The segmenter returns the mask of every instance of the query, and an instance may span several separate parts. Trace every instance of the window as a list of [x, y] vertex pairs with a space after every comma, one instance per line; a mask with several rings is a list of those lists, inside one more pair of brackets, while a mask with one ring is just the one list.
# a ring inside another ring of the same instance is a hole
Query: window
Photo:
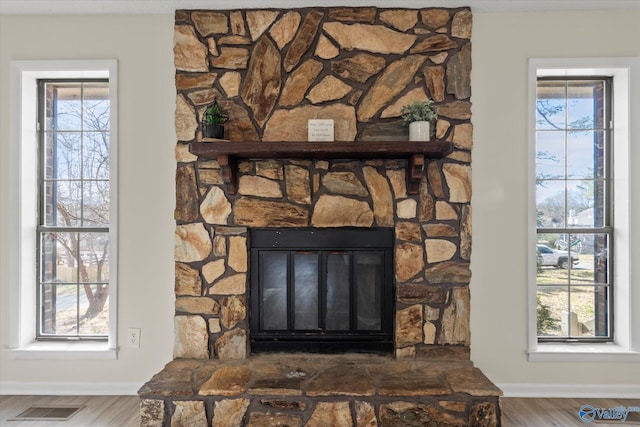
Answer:
[[635, 149], [640, 138], [640, 129], [631, 125], [640, 108], [640, 88], [638, 84], [640, 58], [534, 58], [529, 60], [529, 104], [528, 269], [528, 360], [547, 362], [635, 362], [640, 360], [640, 329], [632, 327], [640, 323], [640, 265], [631, 261], [640, 250], [640, 230], [633, 219], [640, 215], [640, 194], [634, 186], [640, 181], [640, 170], [632, 166], [640, 162], [640, 151]]
[[537, 327], [539, 341], [562, 340], [610, 340], [612, 336], [611, 322], [613, 290], [611, 268], [613, 264], [611, 247], [613, 238], [611, 175], [611, 77], [550, 77], [538, 79], [536, 102], [536, 193], [537, 259]]
[[77, 61], [11, 61], [10, 128], [10, 222], [13, 226], [10, 231], [9, 293], [10, 301], [9, 356], [13, 358], [90, 358], [111, 359], [116, 357], [117, 339], [117, 163], [117, 62], [109, 60]]
[[109, 80], [38, 80], [39, 112], [38, 116], [39, 144], [39, 217], [37, 230], [38, 258], [38, 328], [36, 335], [38, 339], [67, 338], [82, 339], [106, 339], [108, 335], [109, 289], [109, 209], [110, 202], [109, 135], [110, 124]]

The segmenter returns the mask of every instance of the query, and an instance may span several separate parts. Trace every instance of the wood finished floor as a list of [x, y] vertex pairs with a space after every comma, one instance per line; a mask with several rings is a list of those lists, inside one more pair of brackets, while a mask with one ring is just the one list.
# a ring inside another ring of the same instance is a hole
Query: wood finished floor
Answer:
[[[10, 427], [128, 427], [139, 426], [139, 400], [137, 396], [0, 396], [0, 425]], [[582, 422], [577, 415], [580, 407], [586, 404], [600, 408], [640, 406], [640, 399], [593, 399], [589, 398], [571, 399], [510, 398], [502, 398], [503, 427], [562, 427], [594, 425], [599, 426], [615, 426], [640, 425], [640, 413], [631, 413], [625, 423], [617, 422], [603, 423], [599, 422], [589, 423]], [[6, 421], [33, 405], [87, 405], [70, 420], [65, 422], [37, 421]]]
[[599, 399], [585, 398], [563, 399], [521, 398], [502, 398], [503, 420], [503, 426], [510, 427], [530, 426], [535, 427], [549, 427], [556, 426], [561, 427], [594, 425], [598, 427], [605, 426], [640, 426], [640, 413], [630, 413], [626, 422], [610, 422], [606, 423], [595, 420], [589, 424], [579, 419], [578, 412], [583, 405], [590, 405], [596, 408], [613, 408], [621, 406], [627, 407], [634, 406], [640, 406], [640, 399]]
[[[0, 426], [15, 427], [140, 427], [139, 406], [139, 396], [11, 396], [1, 395], [0, 400]], [[48, 421], [6, 421], [14, 417], [30, 407], [38, 405], [87, 405], [69, 420], [64, 422]]]

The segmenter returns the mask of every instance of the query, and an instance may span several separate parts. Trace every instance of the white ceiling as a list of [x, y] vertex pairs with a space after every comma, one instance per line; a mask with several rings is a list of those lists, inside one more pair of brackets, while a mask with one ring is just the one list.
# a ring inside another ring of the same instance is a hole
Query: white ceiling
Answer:
[[173, 14], [176, 9], [221, 9], [315, 7], [350, 6], [373, 6], [385, 8], [413, 8], [470, 6], [475, 12], [507, 12], [567, 10], [640, 9], [640, 0], [235, 0], [231, 2], [223, 0], [0, 0], [0, 14]]

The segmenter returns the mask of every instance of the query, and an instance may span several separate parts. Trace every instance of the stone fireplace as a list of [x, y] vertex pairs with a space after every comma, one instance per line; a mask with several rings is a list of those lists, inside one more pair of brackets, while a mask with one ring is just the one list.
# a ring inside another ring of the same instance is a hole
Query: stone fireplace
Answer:
[[[499, 391], [469, 361], [470, 260], [471, 252], [471, 12], [469, 8], [390, 9], [337, 7], [282, 10], [177, 11], [175, 16], [176, 126], [177, 133], [174, 360], [141, 389], [143, 425], [183, 425], [187, 418], [197, 417], [206, 425], [272, 425], [282, 417], [294, 425], [356, 425], [361, 410], [369, 414], [370, 425], [402, 425], [408, 413], [419, 424], [427, 421], [448, 425], [499, 425]], [[361, 356], [328, 356], [309, 362], [311, 355], [252, 356], [252, 329], [257, 326], [255, 305], [265, 301], [252, 294], [251, 235], [256, 230], [391, 230], [392, 292], [383, 296], [391, 310], [390, 358], [361, 360]], [[408, 138], [399, 116], [402, 105], [429, 97], [435, 101], [440, 113], [431, 138], [445, 148], [433, 155], [393, 150]], [[371, 389], [350, 389], [355, 380], [335, 391], [332, 386], [315, 392], [303, 379], [319, 365], [335, 375], [347, 363], [371, 382]], [[225, 142], [203, 139], [199, 125], [204, 109], [215, 100], [229, 113]], [[306, 147], [308, 119], [334, 119], [335, 141]], [[405, 383], [406, 391], [385, 389], [385, 384]], [[275, 370], [267, 388], [262, 382], [269, 366]], [[331, 396], [358, 396], [337, 403]], [[268, 398], [275, 396], [303, 396], [293, 400]], [[253, 155], [226, 148], [247, 147]], [[417, 375], [426, 383], [410, 385]], [[373, 152], [381, 143], [385, 148], [377, 154]]]
[[[220, 358], [243, 359], [248, 353], [249, 322], [247, 318], [249, 263], [247, 234], [254, 228], [290, 228], [389, 227], [394, 229], [395, 313], [394, 349], [397, 357], [412, 357], [445, 351], [468, 359], [469, 331], [468, 250], [470, 234], [469, 206], [439, 200], [431, 195], [428, 181], [423, 179], [418, 197], [409, 197], [406, 191], [404, 161], [361, 161], [252, 160], [239, 163], [240, 176], [237, 195], [228, 195], [215, 184], [205, 191], [202, 204], [194, 204], [192, 214], [204, 217], [205, 223], [178, 224], [176, 232], [176, 344], [174, 356], [178, 358]], [[195, 183], [218, 176], [221, 171], [211, 162], [178, 166], [179, 194], [197, 194], [201, 191]], [[439, 162], [432, 162], [432, 183], [441, 194], [469, 191], [459, 187], [459, 174], [441, 173]]]

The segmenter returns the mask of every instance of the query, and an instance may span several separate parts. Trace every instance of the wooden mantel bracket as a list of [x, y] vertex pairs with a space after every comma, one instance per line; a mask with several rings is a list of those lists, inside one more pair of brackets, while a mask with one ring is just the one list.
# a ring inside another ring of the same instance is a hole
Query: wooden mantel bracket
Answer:
[[221, 172], [221, 176], [223, 181], [225, 191], [229, 194], [236, 194], [237, 190], [238, 183], [237, 174], [237, 159], [234, 157], [227, 154], [219, 154], [217, 157], [217, 161], [220, 167]]
[[409, 157], [408, 161], [407, 180], [407, 193], [411, 195], [416, 195], [419, 191], [419, 187], [423, 171], [424, 171], [424, 155], [414, 154]]
[[413, 195], [418, 194], [420, 181], [425, 167], [425, 158], [434, 159], [442, 158], [453, 151], [453, 143], [444, 141], [417, 142], [409, 141], [392, 141], [388, 142], [374, 141], [342, 142], [221, 142], [195, 142], [189, 144], [189, 151], [203, 159], [217, 160], [220, 166], [225, 190], [228, 194], [236, 194], [238, 188], [237, 169], [237, 159], [285, 159], [289, 158], [302, 159], [408, 159], [407, 182], [407, 193]]

